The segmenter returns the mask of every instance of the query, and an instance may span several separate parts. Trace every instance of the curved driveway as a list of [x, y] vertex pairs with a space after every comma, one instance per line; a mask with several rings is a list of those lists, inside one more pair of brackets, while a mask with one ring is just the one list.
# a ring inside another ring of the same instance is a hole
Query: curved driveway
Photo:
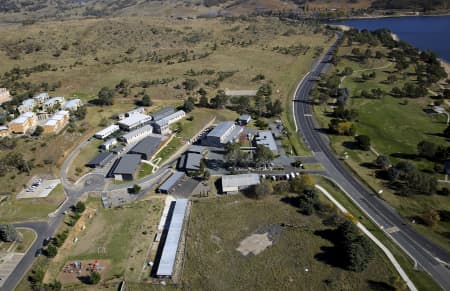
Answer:
[[[446, 290], [450, 290], [450, 271], [438, 261], [450, 263], [450, 254], [417, 232], [389, 205], [384, 201], [377, 197], [375, 193], [365, 187], [352, 173], [334, 154], [330, 148], [327, 138], [321, 131], [320, 127], [312, 115], [312, 106], [309, 100], [309, 94], [318, 76], [328, 70], [331, 55], [340, 43], [340, 39], [338, 39], [321, 61], [313, 66], [312, 71], [307, 74], [300, 83], [295, 93], [293, 104], [294, 115], [297, 129], [301, 134], [304, 141], [313, 153], [318, 162], [325, 168], [327, 175], [337, 182], [355, 203], [379, 226], [408, 254], [414, 259], [418, 266], [427, 272]], [[385, 231], [390, 228], [399, 230], [391, 233]]]

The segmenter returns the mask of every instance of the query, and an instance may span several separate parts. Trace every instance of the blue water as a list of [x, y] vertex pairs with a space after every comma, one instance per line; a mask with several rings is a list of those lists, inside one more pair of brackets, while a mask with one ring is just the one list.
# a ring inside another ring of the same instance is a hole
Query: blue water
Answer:
[[387, 28], [397, 35], [400, 39], [413, 45], [421, 50], [430, 50], [438, 54], [443, 59], [450, 63], [450, 16], [418, 16], [416, 17], [382, 18], [378, 19], [357, 19], [333, 22], [337, 24], [342, 24], [359, 29], [363, 29], [374, 30], [382, 28]]

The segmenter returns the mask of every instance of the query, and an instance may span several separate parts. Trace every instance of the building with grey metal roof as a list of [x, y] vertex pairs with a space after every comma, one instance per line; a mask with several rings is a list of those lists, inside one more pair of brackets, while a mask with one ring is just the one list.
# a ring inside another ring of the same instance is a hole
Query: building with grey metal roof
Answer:
[[146, 137], [133, 147], [129, 152], [131, 154], [136, 154], [140, 155], [142, 159], [147, 160], [151, 159], [151, 158], [154, 154], [161, 144], [164, 138], [163, 136], [159, 135], [153, 135]]
[[187, 152], [182, 155], [178, 161], [178, 163], [177, 168], [180, 170], [189, 172], [192, 171], [199, 171], [200, 169], [201, 160], [203, 159], [203, 155], [198, 153]]
[[107, 164], [115, 157], [113, 153], [107, 152], [101, 152], [90, 161], [85, 165], [88, 167], [94, 168], [99, 167], [103, 167]]
[[173, 274], [180, 241], [181, 237], [186, 213], [188, 204], [188, 199], [177, 199], [175, 202], [175, 206], [172, 213], [169, 228], [167, 232], [167, 236], [165, 238], [164, 245], [159, 262], [156, 274], [157, 277], [171, 277]]
[[243, 130], [243, 128], [230, 121], [220, 122], [211, 132], [210, 131], [202, 141], [202, 144], [209, 146], [221, 147], [225, 145], [230, 142], [235, 142], [240, 134]]
[[157, 121], [162, 119], [170, 115], [175, 112], [175, 109], [172, 107], [167, 107], [163, 108], [154, 113], [151, 114], [152, 117], [154, 121]]
[[163, 183], [162, 183], [158, 189], [158, 192], [168, 194], [173, 192], [179, 181], [185, 177], [185, 173], [184, 172], [176, 171]]
[[179, 111], [169, 114], [162, 118], [157, 120], [152, 124], [155, 132], [161, 134], [165, 134], [170, 133], [170, 130], [169, 125], [178, 121], [186, 116], [186, 114], [183, 110], [179, 110]]
[[208, 148], [203, 146], [197, 145], [192, 145], [188, 148], [187, 152], [194, 153], [202, 154], [202, 155], [208, 152]]
[[248, 188], [251, 186], [256, 185], [260, 183], [260, 176], [257, 174], [240, 174], [238, 175], [226, 175], [222, 176], [222, 192], [226, 194], [229, 193], [235, 193]]
[[275, 139], [274, 138], [271, 131], [259, 131], [257, 135], [255, 136], [254, 141], [256, 144], [257, 145], [261, 145], [265, 146], [270, 149], [273, 153], [278, 153], [278, 150]]
[[110, 175], [114, 177], [117, 180], [133, 180], [136, 171], [139, 165], [141, 159], [141, 155], [131, 154], [125, 154], [118, 160], [116, 162], [113, 166], [110, 172]]
[[144, 126], [139, 128], [132, 131], [128, 133], [123, 135], [120, 139], [128, 144], [139, 141], [140, 140], [152, 134], [153, 129], [151, 125], [146, 125]]

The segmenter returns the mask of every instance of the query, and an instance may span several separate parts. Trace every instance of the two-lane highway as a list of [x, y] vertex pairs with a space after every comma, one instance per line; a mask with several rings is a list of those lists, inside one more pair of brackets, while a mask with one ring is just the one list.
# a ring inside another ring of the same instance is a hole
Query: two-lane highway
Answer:
[[313, 116], [312, 105], [308, 97], [317, 77], [328, 70], [333, 51], [341, 44], [339, 39], [324, 56], [302, 80], [295, 93], [293, 105], [294, 115], [297, 128], [303, 139], [316, 158], [324, 167], [328, 176], [338, 183], [354, 202], [384, 230], [391, 229], [395, 230], [389, 234], [398, 245], [414, 259], [418, 266], [427, 272], [446, 290], [450, 290], [450, 271], [437, 261], [439, 260], [450, 263], [450, 254], [417, 232], [390, 206], [384, 201], [377, 197], [374, 192], [365, 187], [353, 174], [335, 155], [329, 146], [328, 138], [322, 133], [321, 129]]

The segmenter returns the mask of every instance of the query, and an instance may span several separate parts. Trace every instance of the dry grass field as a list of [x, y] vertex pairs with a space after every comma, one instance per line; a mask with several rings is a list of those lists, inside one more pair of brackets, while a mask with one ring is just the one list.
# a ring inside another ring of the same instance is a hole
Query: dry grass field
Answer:
[[[183, 286], [195, 290], [252, 290], [256, 289], [271, 290], [372, 290], [376, 286], [389, 285], [389, 278], [393, 275], [393, 271], [379, 252], [367, 270], [362, 273], [355, 273], [331, 266], [317, 259], [319, 252], [329, 246], [329, 242], [317, 235], [317, 231], [326, 228], [317, 216], [306, 216], [299, 214], [295, 208], [281, 201], [282, 196], [273, 196], [260, 200], [252, 200], [239, 195], [197, 201], [193, 204], [187, 237], [187, 245], [183, 276]], [[283, 227], [278, 234], [273, 234], [274, 240], [270, 246], [257, 254], [244, 256], [239, 250], [240, 244], [253, 235], [263, 229], [272, 229], [268, 226], [282, 223], [296, 227]]]

